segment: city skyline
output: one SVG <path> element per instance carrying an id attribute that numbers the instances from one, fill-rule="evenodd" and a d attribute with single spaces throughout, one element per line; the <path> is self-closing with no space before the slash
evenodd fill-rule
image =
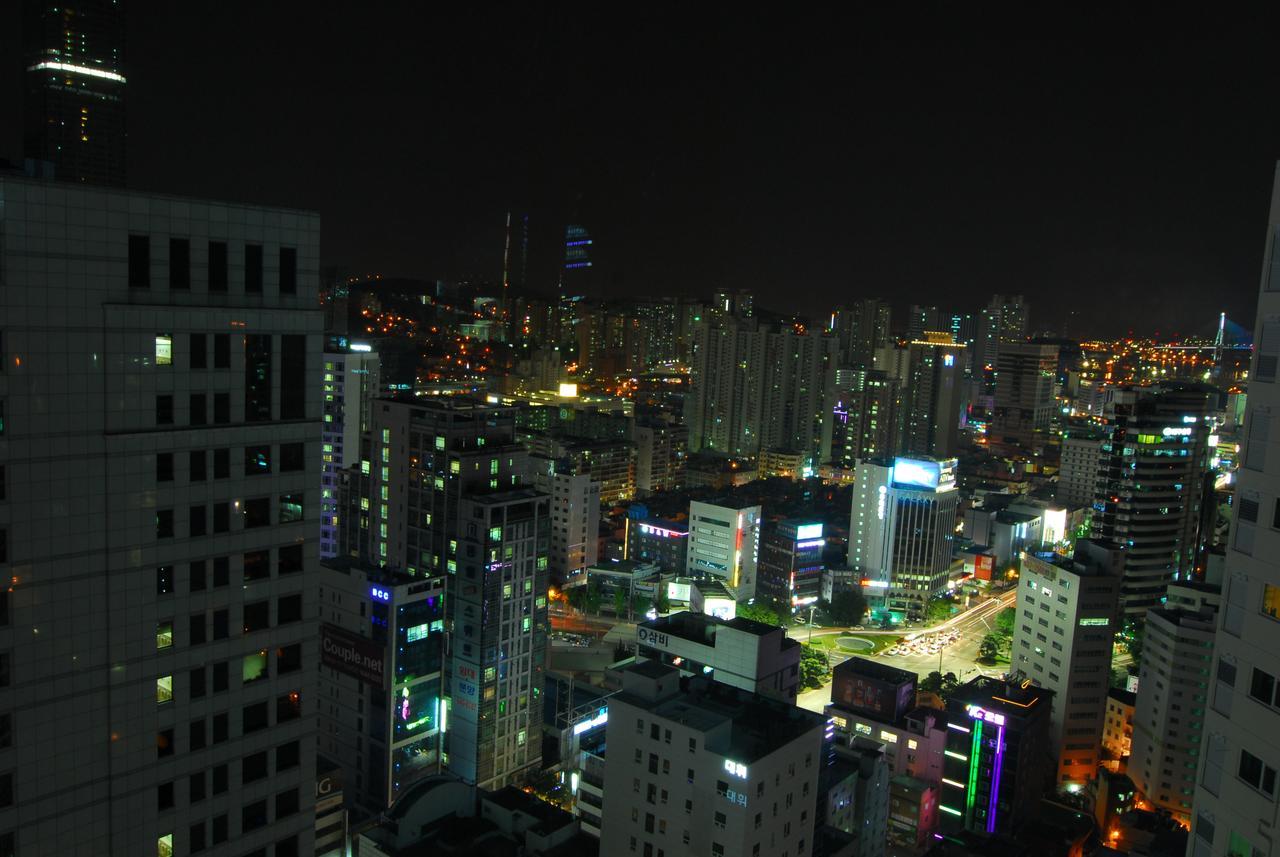
<path id="1" fill-rule="evenodd" d="M 989 292 L 1027 293 L 1036 307 L 1033 327 L 1089 336 L 1123 332 L 1210 333 L 1217 311 L 1251 327 L 1258 223 L 1264 216 L 1276 120 L 1250 106 L 1272 76 L 1254 64 L 1244 21 L 1229 30 L 1235 41 L 1201 45 L 1174 20 L 1153 22 L 1135 12 L 1114 12 L 1104 29 L 1078 18 L 1027 22 L 1032 38 L 1012 38 L 997 27 L 954 40 L 946 19 L 862 18 L 851 22 L 848 38 L 801 20 L 712 22 L 697 12 L 678 29 L 651 12 L 622 33 L 589 16 L 535 9 L 406 18 L 395 28 L 381 14 L 348 14 L 338 21 L 295 16 L 283 6 L 261 9 L 254 25 L 184 7 L 161 7 L 127 19 L 130 181 L 140 189 L 318 209 L 326 221 L 325 264 L 358 274 L 500 281 L 507 211 L 529 214 L 529 282 L 552 293 L 564 226 L 580 220 L 596 239 L 594 297 L 658 290 L 692 296 L 720 286 L 752 288 L 763 307 L 821 315 L 849 299 L 907 293 L 915 303 L 978 305 Z M 16 3 L 0 29 L 5 65 L 0 101 L 21 101 Z M 1158 307 L 1127 323 L 1121 312 L 1092 313 L 1093 303 L 1124 310 L 1155 290 L 1176 300 L 1179 312 Z M 0 156 L 20 156 L 19 122 L 0 139 Z M 724 33 L 711 48 L 685 34 L 713 24 Z M 450 33 L 485 33 L 476 49 Z M 230 123 L 209 123 L 211 113 L 239 117 Z M 196 27 L 205 39 L 173 39 Z M 766 34 L 784 50 L 763 51 Z M 816 44 L 800 52 L 801 32 Z"/>

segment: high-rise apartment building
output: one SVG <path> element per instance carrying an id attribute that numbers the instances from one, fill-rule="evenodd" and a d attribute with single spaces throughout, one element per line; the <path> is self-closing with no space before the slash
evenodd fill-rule
<path id="1" fill-rule="evenodd" d="M 1213 665 L 1214 630 L 1220 605 L 1220 591 L 1215 584 L 1173 584 L 1169 586 L 1169 603 L 1149 610 L 1147 614 L 1138 688 L 1133 716 L 1131 753 L 1127 772 L 1137 788 L 1151 804 L 1188 823 L 1190 819 L 1209 696 L 1208 684 Z"/>
<path id="2" fill-rule="evenodd" d="M 1000 449 L 1016 449 L 1025 454 L 1040 455 L 1049 439 L 1055 406 L 1054 391 L 1058 354 L 1058 346 L 1015 342 L 1000 346 L 997 365 L 994 417 L 988 431 L 988 442 Z"/>
<path id="3" fill-rule="evenodd" d="M 948 736 L 939 807 L 940 828 L 945 834 L 965 830 L 977 833 L 1009 835 L 1037 816 L 1038 805 L 1054 765 L 1049 743 L 1051 691 L 1027 683 L 1020 684 L 981 676 L 958 688 L 947 700 Z"/>
<path id="4" fill-rule="evenodd" d="M 125 88 L 124 61 L 124 15 L 121 0 L 77 0 L 55 3 L 26 0 L 23 5 L 26 80 L 25 111 L 25 156 L 53 164 L 56 179 L 104 185 L 124 185 L 126 178 Z"/>
<path id="5" fill-rule="evenodd" d="M 876 350 L 888 346 L 892 340 L 891 325 L 892 316 L 890 302 L 878 299 L 865 299 L 855 302 L 851 306 L 839 308 L 832 316 L 831 329 L 839 344 L 840 365 L 848 367 L 868 367 L 872 365 Z"/>
<path id="6" fill-rule="evenodd" d="M 979 318 L 972 365 L 975 377 L 984 366 L 997 367 L 1001 344 L 1021 342 L 1025 340 L 1029 324 L 1029 306 L 1020 295 L 1003 295 L 995 294 Z"/>
<path id="7" fill-rule="evenodd" d="M 1208 682 L 1210 690 L 1192 824 L 1191 857 L 1215 857 L 1269 847 L 1259 820 L 1275 819 L 1280 755 L 1280 735 L 1276 729 L 1277 705 L 1276 683 L 1280 673 L 1280 647 L 1275 644 L 1280 613 L 1280 535 L 1272 525 L 1280 492 L 1280 436 L 1275 423 L 1280 403 L 1273 335 L 1280 323 L 1280 172 L 1278 168 L 1272 198 L 1257 312 L 1258 326 L 1245 423 L 1242 462 L 1237 474 L 1236 501 L 1231 540 L 1227 550 L 1221 621 L 1214 640 L 1217 660 Z"/>
<path id="8" fill-rule="evenodd" d="M 912 304 L 909 309 L 907 321 L 907 340 L 924 340 L 927 333 L 938 332 L 949 329 L 949 324 L 945 324 L 943 320 L 943 314 L 937 306 L 923 306 Z"/>
<path id="9" fill-rule="evenodd" d="M 379 392 L 379 360 L 369 344 L 349 342 L 345 337 L 330 337 L 324 352 L 323 399 L 321 514 L 320 558 L 333 558 L 339 554 L 340 471 L 360 462 L 360 439 L 369 431 L 373 402 Z"/>
<path id="10" fill-rule="evenodd" d="M 960 418 L 965 405 L 966 389 L 964 382 L 965 352 L 964 346 L 952 343 L 949 334 L 938 336 L 927 341 L 912 341 L 909 347 L 909 380 L 903 393 L 903 436 L 900 449 L 906 454 L 946 457 L 956 452 Z"/>
<path id="11" fill-rule="evenodd" d="M 1208 440 L 1212 390 L 1201 385 L 1163 385 L 1147 388 L 1122 388 L 1113 390 L 1107 406 L 1106 437 L 1101 445 L 1092 524 L 1092 538 L 1123 545 L 1128 551 L 1121 597 L 1125 617 L 1140 620 L 1148 608 L 1159 605 L 1169 581 L 1193 579 L 1200 550 L 1202 506 L 1208 469 Z"/>
<path id="12" fill-rule="evenodd" d="M 684 413 L 689 432 L 689 451 L 753 457 L 763 450 L 785 450 L 802 454 L 812 467 L 829 455 L 830 430 L 827 424 L 833 406 L 839 343 L 835 338 L 821 333 L 800 334 L 793 329 L 769 330 L 753 318 L 724 313 L 699 325 Z"/>
<path id="13" fill-rule="evenodd" d="M 878 370 L 853 370 L 845 373 L 851 376 L 847 385 L 838 385 L 832 417 L 828 422 L 830 437 L 828 461 L 845 469 L 851 469 L 859 459 L 891 456 L 896 453 L 902 432 L 901 385 L 886 373 Z"/>
<path id="14" fill-rule="evenodd" d="M 1081 785 L 1095 779 L 1100 759 L 1101 738 L 1105 721 L 1113 639 L 1119 623 L 1118 600 L 1125 555 L 1120 547 L 1080 539 L 1072 560 L 1052 554 L 1027 554 L 1022 561 L 1017 597 L 1015 629 L 1011 652 L 1011 675 L 1052 691 L 1049 740 L 1057 761 L 1056 782 L 1061 786 Z"/>
<path id="15" fill-rule="evenodd" d="M 601 854 L 723 855 L 810 854 L 813 847 L 819 772 L 823 766 L 824 716 L 713 681 L 682 677 L 676 668 L 648 660 L 623 669 L 623 689 L 609 700 L 601 838 Z"/>
<path id="16" fill-rule="evenodd" d="M 319 522 L 322 316 L 317 304 L 319 220 L 311 213 L 0 177 L 0 570 L 9 581 L 0 633 L 2 753 L 0 827 L 7 852 L 25 855 L 190 853 L 203 849 L 309 854 L 314 839 L 317 542 Z"/>
<path id="17" fill-rule="evenodd" d="M 650 419 L 638 419 L 632 429 L 632 438 L 636 450 L 635 473 L 635 488 L 637 497 L 645 497 L 654 493 L 679 490 L 684 487 L 688 452 L 688 428 L 680 424 Z"/>
<path id="18" fill-rule="evenodd" d="M 853 492 L 849 544 L 849 566 L 860 573 L 873 611 L 888 611 L 899 619 L 924 617 L 928 601 L 945 590 L 952 554 L 959 497 L 955 482 L 956 459 L 898 458 L 891 463 L 886 460 L 859 461 Z"/>
<path id="19" fill-rule="evenodd" d="M 750 600 L 756 593 L 761 517 L 761 507 L 757 505 L 741 505 L 729 499 L 714 502 L 692 501 L 690 505 L 686 572 L 691 578 L 712 577 L 723 582 L 738 601 Z"/>

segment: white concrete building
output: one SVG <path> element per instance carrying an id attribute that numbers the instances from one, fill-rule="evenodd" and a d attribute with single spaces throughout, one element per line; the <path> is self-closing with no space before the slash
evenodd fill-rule
<path id="1" fill-rule="evenodd" d="M 1208 695 L 1208 679 L 1212 666 L 1218 599 L 1210 596 L 1194 606 L 1152 608 L 1147 613 L 1140 675 L 1133 717 L 1131 752 L 1127 773 L 1147 801 L 1184 821 L 1189 821 L 1196 784 L 1196 768 L 1202 751 L 1204 716 Z M 1174 597 L 1182 587 L 1174 584 L 1168 588 Z"/>
<path id="2" fill-rule="evenodd" d="M 689 516 L 689 540 L 686 563 L 686 573 L 692 577 L 714 577 L 722 581 L 740 602 L 754 598 L 756 585 L 756 569 L 759 553 L 761 507 L 757 505 L 743 506 L 691 501 Z"/>
<path id="3" fill-rule="evenodd" d="M 557 468 L 555 460 L 534 456 L 531 460 L 534 470 L 534 486 L 550 496 L 551 531 L 548 560 L 550 572 L 553 578 L 562 582 L 569 581 L 597 563 L 600 519 L 600 483 L 588 473 L 574 474 L 563 468 Z"/>
<path id="4" fill-rule="evenodd" d="M 0 851 L 25 855 L 215 853 L 312 853 L 315 827 L 316 581 L 319 522 L 322 316 L 318 304 L 319 218 L 311 213 L 2 176 L 0 188 L 0 572 L 10 583 L 0 608 Z"/>
<path id="5" fill-rule="evenodd" d="M 798 693 L 801 644 L 786 636 L 785 629 L 742 618 L 722 619 L 702 613 L 681 612 L 639 623 L 637 630 L 637 661 L 654 660 L 677 667 L 686 675 L 705 675 L 722 683 L 794 704 Z"/>
<path id="6" fill-rule="evenodd" d="M 600 854 L 662 854 L 666 857 L 809 854 L 813 848 L 815 815 L 825 720 L 821 715 L 703 679 L 683 679 L 676 669 L 649 660 L 623 669 L 623 690 L 610 698 Z"/>
<path id="7" fill-rule="evenodd" d="M 1055 495 L 1055 501 L 1069 507 L 1082 506 L 1091 507 L 1095 498 L 1104 437 L 1103 432 L 1096 428 L 1071 425 L 1064 432 L 1061 443 L 1060 463 Z"/>
<path id="8" fill-rule="evenodd" d="M 1125 557 L 1121 547 L 1080 539 L 1073 559 L 1029 554 L 1024 558 L 1017 593 L 1017 615 L 1011 652 L 1011 673 L 1053 691 L 1049 735 L 1058 764 L 1056 783 L 1078 785 L 1096 778 L 1106 712 L 1113 639 L 1119 625 L 1118 603 Z"/>

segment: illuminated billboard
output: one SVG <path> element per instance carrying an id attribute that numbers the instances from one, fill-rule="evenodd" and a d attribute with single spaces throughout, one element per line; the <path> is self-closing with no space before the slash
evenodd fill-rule
<path id="1" fill-rule="evenodd" d="M 894 463 L 892 481 L 895 486 L 904 487 L 917 487 L 935 490 L 946 490 L 954 487 L 954 472 L 957 460 L 951 459 L 937 461 L 898 457 Z"/>
<path id="2" fill-rule="evenodd" d="M 823 523 L 811 524 L 801 525 L 796 528 L 796 539 L 801 540 L 820 539 L 823 535 Z"/>

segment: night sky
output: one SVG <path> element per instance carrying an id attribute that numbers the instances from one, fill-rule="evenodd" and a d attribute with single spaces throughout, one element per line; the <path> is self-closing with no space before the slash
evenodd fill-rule
<path id="1" fill-rule="evenodd" d="M 500 9 L 410 11 L 408 4 L 132 2 L 127 50 L 131 181 L 137 188 L 319 209 L 325 262 L 348 271 L 423 278 L 499 280 L 505 211 L 530 213 L 530 285 L 554 291 L 559 237 L 568 218 L 586 225 L 596 240 L 595 296 L 642 294 L 704 295 L 720 287 L 752 289 L 767 308 L 822 313 L 836 303 L 866 296 L 976 310 L 992 292 L 1022 292 L 1032 301 L 1034 326 L 1069 333 L 1210 332 L 1219 309 L 1247 326 L 1252 322 L 1280 124 L 1272 22 L 1237 18 L 1227 25 L 1144 5 L 1082 17 L 974 14 L 975 3 L 916 18 L 800 18 L 721 5 L 713 9 L 625 4 L 627 19 L 529 3 Z M 0 106 L 0 155 L 20 155 L 21 66 L 16 1 L 0 12 Z"/>

